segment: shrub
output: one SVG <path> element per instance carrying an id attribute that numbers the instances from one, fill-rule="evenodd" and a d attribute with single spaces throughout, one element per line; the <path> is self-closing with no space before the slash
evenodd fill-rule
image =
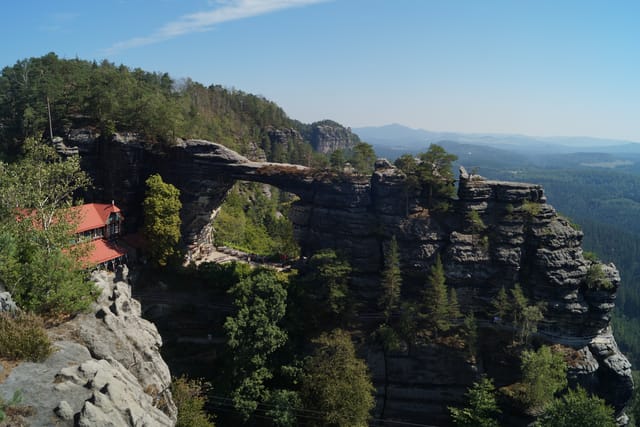
<path id="1" fill-rule="evenodd" d="M 206 402 L 205 394 L 210 385 L 198 379 L 189 379 L 185 377 L 175 378 L 171 385 L 172 397 L 178 409 L 177 427 L 214 427 L 212 417 L 203 409 Z"/>
<path id="2" fill-rule="evenodd" d="M 601 264 L 597 263 L 593 263 L 588 269 L 585 281 L 588 288 L 596 290 L 599 289 L 603 289 L 607 290 L 612 288 L 613 286 L 612 282 L 607 278 L 605 274 Z"/>
<path id="3" fill-rule="evenodd" d="M 599 259 L 596 253 L 594 252 L 588 251 L 584 251 L 583 254 L 584 259 L 590 261 L 595 262 L 599 260 Z"/>
<path id="4" fill-rule="evenodd" d="M 42 319 L 36 315 L 22 312 L 14 315 L 6 313 L 0 314 L 0 357 L 6 358 L 12 360 L 20 360 L 39 361 L 43 360 L 52 353 L 51 343 L 45 330 Z"/>
<path id="5" fill-rule="evenodd" d="M 526 214 L 527 214 L 530 219 L 539 215 L 541 210 L 541 205 L 538 203 L 531 201 L 527 200 L 523 202 L 522 207 L 522 211 Z"/>

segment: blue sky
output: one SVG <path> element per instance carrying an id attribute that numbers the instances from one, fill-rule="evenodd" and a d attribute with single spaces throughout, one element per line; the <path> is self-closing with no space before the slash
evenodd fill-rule
<path id="1" fill-rule="evenodd" d="M 292 118 L 307 122 L 330 118 L 352 127 L 397 123 L 437 131 L 513 133 L 543 136 L 571 135 L 640 140 L 640 1 L 608 0 L 263 0 L 83 0 L 47 1 L 24 0 L 3 3 L 3 24 L 0 28 L 0 67 L 52 51 L 65 58 L 104 59 L 151 71 L 168 72 L 173 78 L 189 77 L 206 85 L 220 84 L 265 96 L 281 105 Z"/>

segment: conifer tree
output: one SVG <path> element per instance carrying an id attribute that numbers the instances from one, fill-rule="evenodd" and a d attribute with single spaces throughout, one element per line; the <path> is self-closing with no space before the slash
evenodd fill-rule
<path id="1" fill-rule="evenodd" d="M 460 311 L 460 307 L 457 296 L 457 292 L 454 288 L 450 288 L 448 296 L 448 315 L 450 319 L 456 319 L 461 317 L 462 315 Z"/>
<path id="2" fill-rule="evenodd" d="M 379 302 L 385 317 L 385 322 L 388 324 L 393 311 L 397 309 L 400 299 L 402 280 L 400 268 L 399 252 L 396 237 L 393 235 L 385 259 L 385 267 L 382 273 L 382 283 L 383 293 Z"/>
<path id="3" fill-rule="evenodd" d="M 427 280 L 426 287 L 423 297 L 423 306 L 428 324 L 433 330 L 437 336 L 439 332 L 447 332 L 450 328 L 449 313 L 449 307 L 447 295 L 446 281 L 443 264 L 438 253 L 435 264 L 431 267 Z"/>
<path id="4" fill-rule="evenodd" d="M 466 394 L 468 401 L 467 406 L 463 408 L 458 408 L 448 407 L 455 425 L 459 427 L 498 427 L 499 423 L 496 419 L 501 412 L 498 406 L 495 394 L 495 387 L 491 379 L 484 377 L 480 381 L 473 384 Z"/>
<path id="5" fill-rule="evenodd" d="M 491 303 L 493 307 L 494 311 L 494 315 L 500 319 L 504 320 L 511 311 L 511 305 L 506 291 L 503 285 L 498 293 Z"/>

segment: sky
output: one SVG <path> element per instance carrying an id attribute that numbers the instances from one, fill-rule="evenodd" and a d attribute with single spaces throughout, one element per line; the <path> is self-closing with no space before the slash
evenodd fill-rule
<path id="1" fill-rule="evenodd" d="M 205 85 L 218 84 L 261 95 L 279 104 L 290 117 L 308 123 L 329 118 L 350 127 L 377 126 L 393 123 L 435 131 L 523 134 L 537 136 L 584 136 L 640 141 L 640 0 L 175 0 L 23 0 L 3 3 L 1 32 L 0 67 L 13 65 L 16 61 L 53 52 L 61 57 L 108 61 L 150 71 L 167 72 L 174 78 L 190 78 Z"/>

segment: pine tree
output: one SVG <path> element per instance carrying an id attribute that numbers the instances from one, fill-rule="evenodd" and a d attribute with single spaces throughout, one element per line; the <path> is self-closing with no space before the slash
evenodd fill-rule
<path id="1" fill-rule="evenodd" d="M 495 387 L 491 379 L 485 377 L 478 382 L 474 383 L 467 393 L 468 405 L 464 408 L 458 408 L 448 407 L 455 425 L 461 427 L 498 427 L 499 423 L 496 419 L 501 412 L 498 406 L 495 395 Z"/>
<path id="2" fill-rule="evenodd" d="M 506 291 L 503 285 L 498 293 L 491 303 L 494 309 L 494 315 L 498 318 L 502 320 L 506 319 L 507 315 L 511 312 L 511 305 Z"/>
<path id="3" fill-rule="evenodd" d="M 462 315 L 460 311 L 460 307 L 457 296 L 457 292 L 454 288 L 450 288 L 448 298 L 448 315 L 450 319 L 456 319 L 461 317 Z"/>
<path id="4" fill-rule="evenodd" d="M 393 311 L 397 309 L 400 299 L 402 280 L 400 268 L 399 253 L 397 241 L 393 235 L 385 259 L 385 268 L 382 273 L 382 283 L 383 293 L 379 301 L 381 307 L 385 318 L 385 323 L 388 323 Z"/>
<path id="5" fill-rule="evenodd" d="M 449 330 L 451 325 L 449 319 L 449 305 L 447 295 L 446 279 L 444 273 L 444 269 L 439 253 L 436 258 L 435 264 L 431 268 L 427 280 L 426 288 L 423 297 L 423 306 L 428 324 L 433 330 L 437 336 L 439 332 L 445 332 Z"/>

